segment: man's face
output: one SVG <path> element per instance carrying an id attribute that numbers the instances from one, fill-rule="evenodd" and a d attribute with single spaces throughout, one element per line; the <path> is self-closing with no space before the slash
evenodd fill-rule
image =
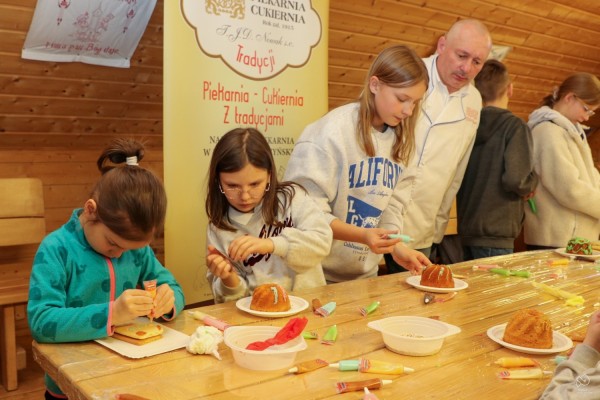
<path id="1" fill-rule="evenodd" d="M 461 30 L 450 35 L 445 36 L 439 39 L 437 50 L 438 54 L 437 65 L 438 74 L 450 93 L 455 92 L 471 82 L 481 70 L 490 50 L 490 42 L 488 36 L 472 31 L 466 27 Z"/>

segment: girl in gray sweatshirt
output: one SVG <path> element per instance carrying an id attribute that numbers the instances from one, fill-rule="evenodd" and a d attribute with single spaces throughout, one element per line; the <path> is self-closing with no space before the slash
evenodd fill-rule
<path id="1" fill-rule="evenodd" d="M 302 187 L 292 182 L 278 182 L 275 165 L 271 150 L 262 133 L 252 128 L 237 128 L 224 135 L 216 145 L 211 159 L 207 192 L 206 209 L 209 221 L 207 232 L 207 279 L 211 284 L 215 303 L 238 299 L 250 295 L 254 288 L 265 283 L 278 283 L 289 291 L 301 290 L 326 284 L 321 263 L 322 259 L 329 253 L 332 240 L 332 231 L 323 214 Z"/>

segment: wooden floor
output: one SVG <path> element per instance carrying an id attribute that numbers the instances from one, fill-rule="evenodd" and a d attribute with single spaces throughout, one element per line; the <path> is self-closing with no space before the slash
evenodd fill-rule
<path id="1" fill-rule="evenodd" d="M 31 336 L 17 336 L 18 345 L 25 349 L 27 354 L 27 368 L 18 371 L 18 386 L 17 390 L 7 392 L 0 383 L 0 399 L 13 400 L 40 400 L 44 398 L 44 374 L 42 368 L 32 359 L 31 344 L 32 339 Z"/>

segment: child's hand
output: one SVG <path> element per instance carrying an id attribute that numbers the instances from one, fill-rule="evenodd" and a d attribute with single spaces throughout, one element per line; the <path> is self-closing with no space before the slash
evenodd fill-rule
<path id="1" fill-rule="evenodd" d="M 369 246 L 371 251 L 376 254 L 382 254 L 391 253 L 395 245 L 399 243 L 402 239 L 389 239 L 387 235 L 397 233 L 397 231 L 390 230 L 379 228 L 365 228 L 364 230 L 363 243 Z"/>
<path id="2" fill-rule="evenodd" d="M 526 201 L 534 197 L 536 192 L 534 189 L 533 191 L 524 196 L 523 195 L 523 200 Z"/>
<path id="3" fill-rule="evenodd" d="M 206 264 L 209 270 L 215 277 L 220 278 L 225 285 L 229 287 L 237 287 L 239 283 L 239 277 L 235 269 L 226 257 L 222 254 L 213 246 L 209 244 L 206 260 Z"/>
<path id="4" fill-rule="evenodd" d="M 152 318 L 157 318 L 169 313 L 173 311 L 175 300 L 174 292 L 167 283 L 166 283 L 159 286 L 156 292 L 156 296 L 154 300 L 154 307 L 151 314 Z"/>
<path id="5" fill-rule="evenodd" d="M 407 247 L 403 244 L 399 244 L 394 247 L 393 253 L 391 253 L 394 260 L 397 263 L 410 271 L 412 275 L 420 275 L 424 265 L 427 266 L 431 264 L 431 261 L 422 253 L 416 250 L 411 249 Z"/>
<path id="6" fill-rule="evenodd" d="M 120 325 L 128 322 L 140 316 L 145 316 L 150 314 L 153 308 L 153 300 L 151 294 L 145 290 L 135 289 L 128 289 L 123 292 L 115 301 L 113 304 L 112 317 L 112 325 Z"/>
<path id="7" fill-rule="evenodd" d="M 588 345 L 593 348 L 600 352 L 600 311 L 596 311 L 591 315 L 589 324 L 585 338 L 583 342 L 584 344 Z"/>
<path id="8" fill-rule="evenodd" d="M 274 243 L 269 239 L 263 239 L 247 235 L 244 235 L 233 240 L 230 245 L 228 251 L 230 257 L 235 261 L 242 261 L 247 259 L 252 254 L 268 254 L 274 252 Z"/>

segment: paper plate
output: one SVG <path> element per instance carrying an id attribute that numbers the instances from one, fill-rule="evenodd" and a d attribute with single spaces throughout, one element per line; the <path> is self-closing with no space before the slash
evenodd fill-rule
<path id="1" fill-rule="evenodd" d="M 553 347 L 549 349 L 528 348 L 508 343 L 502 340 L 507 323 L 488 328 L 487 333 L 488 337 L 498 344 L 515 351 L 530 354 L 550 354 L 562 352 L 568 350 L 573 347 L 573 343 L 571 339 L 558 331 L 553 331 Z"/>
<path id="2" fill-rule="evenodd" d="M 406 283 L 418 289 L 426 292 L 439 293 L 446 293 L 460 291 L 465 289 L 468 287 L 468 283 L 462 280 L 455 278 L 453 278 L 455 286 L 454 288 L 443 288 L 426 286 L 420 285 L 421 276 L 415 275 L 416 276 L 411 276 L 406 279 Z"/>
<path id="3" fill-rule="evenodd" d="M 564 248 L 558 248 L 554 250 L 554 252 L 560 255 L 567 257 L 574 257 L 572 258 L 578 257 L 587 258 L 592 260 L 600 258 L 600 251 L 594 250 L 593 251 L 591 255 L 577 254 L 568 253 L 566 252 L 566 248 L 562 247 Z"/>
<path id="4" fill-rule="evenodd" d="M 250 309 L 250 305 L 252 297 L 250 296 L 238 300 L 236 303 L 236 307 L 241 310 L 250 314 L 261 317 L 272 318 L 276 318 L 285 317 L 289 316 L 294 315 L 308 308 L 309 303 L 302 298 L 293 296 L 288 296 L 290 300 L 291 306 L 290 310 L 281 312 L 267 312 L 254 310 Z"/>

